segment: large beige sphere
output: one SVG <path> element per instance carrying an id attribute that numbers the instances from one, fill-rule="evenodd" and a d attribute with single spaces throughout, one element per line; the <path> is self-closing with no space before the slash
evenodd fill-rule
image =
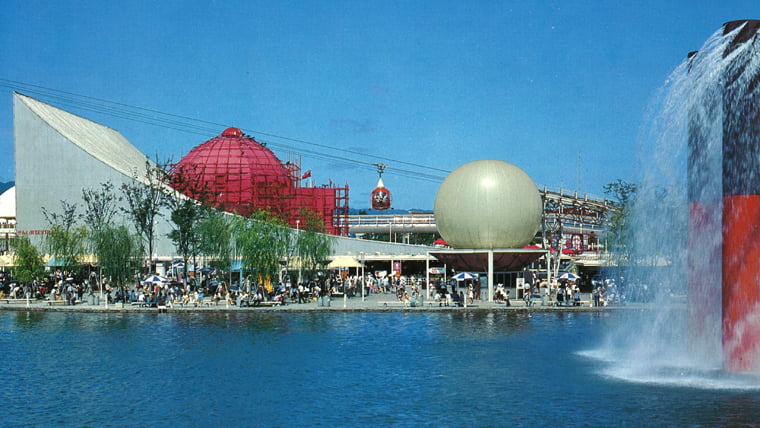
<path id="1" fill-rule="evenodd" d="M 442 236 L 452 248 L 475 249 L 520 248 L 530 242 L 537 232 L 540 225 L 542 214 L 542 200 L 536 185 L 530 177 L 520 168 L 510 163 L 499 160 L 479 160 L 464 164 L 450 173 L 441 185 L 436 196 L 434 208 L 437 227 Z"/>

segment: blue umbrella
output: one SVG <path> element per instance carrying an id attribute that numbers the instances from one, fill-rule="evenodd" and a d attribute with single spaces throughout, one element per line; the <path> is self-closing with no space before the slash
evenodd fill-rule
<path id="1" fill-rule="evenodd" d="M 474 274 L 467 272 L 461 272 L 451 277 L 454 279 L 458 281 L 465 280 L 472 280 L 477 278 Z"/>
<path id="2" fill-rule="evenodd" d="M 579 276 L 573 273 L 569 272 L 564 272 L 556 277 L 556 279 L 565 280 L 576 280 L 580 278 Z"/>
<path id="3" fill-rule="evenodd" d="M 160 275 L 152 275 L 142 280 L 144 281 L 141 282 L 146 283 L 161 283 L 166 282 L 169 280 L 167 278 Z"/>

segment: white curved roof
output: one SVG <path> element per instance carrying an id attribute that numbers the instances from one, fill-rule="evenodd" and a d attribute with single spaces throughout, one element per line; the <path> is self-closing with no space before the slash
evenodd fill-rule
<path id="1" fill-rule="evenodd" d="M 15 186 L 13 186 L 0 195 L 0 218 L 16 218 L 16 197 L 15 199 L 16 190 Z"/>
<path id="2" fill-rule="evenodd" d="M 83 118 L 40 101 L 18 93 L 14 93 L 15 97 L 22 101 L 29 109 L 68 140 L 95 158 L 128 177 L 137 177 L 142 180 L 142 176 L 138 172 L 144 171 L 146 161 L 153 165 L 151 161 L 116 130 Z"/>

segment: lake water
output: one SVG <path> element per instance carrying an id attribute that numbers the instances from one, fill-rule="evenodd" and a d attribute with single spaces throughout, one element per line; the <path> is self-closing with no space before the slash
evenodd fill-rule
<path id="1" fill-rule="evenodd" d="M 590 357 L 612 327 L 626 321 L 623 310 L 598 313 L 534 312 L 500 312 L 484 313 L 464 312 L 316 313 L 194 313 L 180 314 L 0 312 L 0 386 L 0 425 L 7 426 L 424 426 L 697 426 L 749 424 L 760 422 L 760 390 L 748 389 L 682 387 L 651 382 L 630 382 L 605 374 L 609 368 L 604 361 Z"/>

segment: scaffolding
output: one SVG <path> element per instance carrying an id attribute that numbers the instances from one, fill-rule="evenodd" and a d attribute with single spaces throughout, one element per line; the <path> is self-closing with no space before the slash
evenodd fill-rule
<path id="1" fill-rule="evenodd" d="M 192 149 L 181 161 L 170 168 L 172 187 L 186 195 L 216 208 L 248 217 L 257 210 L 264 210 L 281 217 L 292 227 L 306 224 L 303 217 L 306 211 L 312 212 L 324 222 L 326 232 L 335 235 L 347 235 L 348 197 L 348 185 L 339 188 L 330 181 L 328 185 L 315 186 L 310 170 L 302 175 L 300 156 L 288 153 L 288 160 L 284 165 L 271 150 L 251 137 L 244 135 L 238 128 L 229 128 L 221 134 Z"/>

